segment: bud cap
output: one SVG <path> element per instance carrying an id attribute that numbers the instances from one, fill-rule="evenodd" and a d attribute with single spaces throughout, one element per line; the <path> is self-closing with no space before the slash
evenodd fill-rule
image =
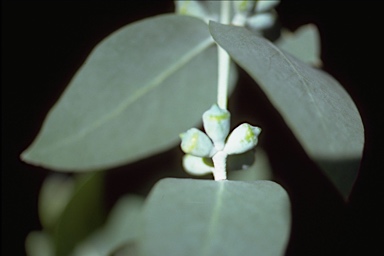
<path id="1" fill-rule="evenodd" d="M 213 172 L 214 168 L 214 167 L 207 164 L 204 160 L 204 158 L 198 157 L 188 154 L 187 154 L 183 156 L 183 159 L 182 164 L 186 172 L 192 175 L 196 175 L 200 176 L 201 175 L 205 175 Z"/>
<path id="2" fill-rule="evenodd" d="M 182 140 L 181 144 L 181 148 L 185 153 L 200 157 L 211 157 L 214 153 L 215 151 L 213 145 L 211 141 L 206 134 L 199 130 L 195 128 L 191 128 L 186 132 L 180 135 L 180 136 Z"/>
<path id="3" fill-rule="evenodd" d="M 230 114 L 228 110 L 222 109 L 215 104 L 203 114 L 203 123 L 205 131 L 212 140 L 217 150 L 222 150 L 224 147 L 225 140 L 229 133 L 230 125 Z"/>
<path id="4" fill-rule="evenodd" d="M 234 130 L 232 132 L 229 136 L 224 148 L 224 151 L 228 154 L 238 154 L 243 153 L 251 149 L 257 145 L 258 141 L 258 136 L 261 132 L 261 129 L 258 127 L 256 127 L 246 123 L 244 123 L 240 125 Z"/>
<path id="5" fill-rule="evenodd" d="M 248 18 L 246 22 L 247 25 L 251 28 L 258 31 L 270 28 L 274 25 L 276 18 L 276 16 L 272 13 L 260 13 L 262 14 L 257 14 Z"/>

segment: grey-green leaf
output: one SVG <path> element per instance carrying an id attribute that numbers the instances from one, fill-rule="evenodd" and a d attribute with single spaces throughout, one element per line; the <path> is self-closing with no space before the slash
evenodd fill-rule
<path id="1" fill-rule="evenodd" d="M 104 219 L 103 191 L 103 179 L 104 173 L 100 172 L 92 172 L 94 173 L 77 174 L 75 180 L 76 182 L 73 196 L 60 216 L 54 229 L 53 236 L 56 256 L 67 256 L 75 247 L 77 245 L 100 226 Z"/>
<path id="2" fill-rule="evenodd" d="M 178 142 L 180 133 L 197 124 L 205 110 L 216 101 L 217 69 L 217 52 L 207 26 L 202 20 L 193 17 L 165 14 L 142 20 L 124 27 L 113 33 L 97 45 L 70 83 L 63 95 L 49 113 L 38 136 L 33 143 L 22 155 L 22 159 L 29 163 L 60 171 L 84 171 L 109 168 L 141 159 L 169 148 Z"/>
<path id="3" fill-rule="evenodd" d="M 282 36 L 275 43 L 279 48 L 291 54 L 297 58 L 307 63 L 318 67 L 322 65 L 320 54 L 321 47 L 320 46 L 320 37 L 319 32 L 317 28 L 314 24 L 308 24 L 300 27 L 293 33 L 285 30 L 282 31 Z"/>
<path id="4" fill-rule="evenodd" d="M 141 238 L 139 248 L 144 255 L 168 255 L 201 256 L 216 255 L 227 256 L 240 255 L 244 256 L 251 255 L 284 255 L 290 232 L 290 205 L 288 196 L 284 189 L 274 182 L 266 181 L 243 182 L 239 181 L 222 181 L 183 179 L 173 179 L 169 178 L 162 180 L 156 184 L 145 204 L 143 215 L 143 234 Z"/>
<path id="5" fill-rule="evenodd" d="M 100 229 L 87 238 L 86 240 L 77 247 L 72 255 L 77 256 L 106 255 L 104 256 L 110 255 L 115 251 L 125 246 L 126 244 L 131 245 L 135 243 L 140 231 L 141 217 L 141 209 L 144 200 L 141 197 L 131 195 L 125 196 L 119 199 L 109 215 L 106 224 Z"/>
<path id="6" fill-rule="evenodd" d="M 26 255 L 29 256 L 54 256 L 54 251 L 52 239 L 48 233 L 43 231 L 32 231 L 27 235 L 25 243 Z"/>
<path id="7" fill-rule="evenodd" d="M 65 175 L 55 173 L 47 177 L 44 181 L 40 190 L 38 205 L 39 207 L 39 215 L 40 221 L 43 227 L 48 230 L 52 230 L 56 224 L 62 213 L 70 201 L 73 195 L 75 186 L 75 182 L 73 178 Z"/>
<path id="8" fill-rule="evenodd" d="M 344 196 L 348 196 L 357 174 L 364 144 L 364 130 L 361 118 L 355 104 L 347 93 L 337 81 L 325 72 L 311 67 L 281 50 L 267 40 L 251 33 L 248 29 L 210 22 L 210 31 L 214 38 L 246 72 L 252 76 L 266 94 L 271 102 L 280 113 L 308 154 L 324 171 Z"/>

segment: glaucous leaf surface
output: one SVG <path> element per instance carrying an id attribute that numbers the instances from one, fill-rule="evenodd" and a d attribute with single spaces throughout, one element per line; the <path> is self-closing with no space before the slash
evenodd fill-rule
<path id="1" fill-rule="evenodd" d="M 318 67 L 322 65 L 322 62 L 320 56 L 321 47 L 320 42 L 321 44 L 319 32 L 317 28 L 314 24 L 308 24 L 300 27 L 295 31 L 293 33 L 283 29 L 281 37 L 274 43 L 280 48 L 291 54 L 297 58 L 307 63 Z"/>
<path id="2" fill-rule="evenodd" d="M 32 231 L 27 235 L 25 243 L 26 255 L 29 256 L 55 256 L 54 251 L 52 239 L 49 234 L 43 231 Z"/>
<path id="3" fill-rule="evenodd" d="M 217 52 L 206 24 L 201 20 L 193 17 L 168 14 L 149 18 L 133 23 L 118 30 L 99 43 L 73 78 L 68 87 L 48 115 L 39 134 L 33 143 L 22 155 L 22 159 L 29 163 L 60 171 L 84 171 L 108 168 L 128 163 L 162 151 L 176 144 L 179 140 L 178 135 L 189 128 L 195 126 L 201 118 L 201 114 L 216 100 L 217 72 Z M 232 79 L 232 89 L 236 79 Z"/>
<path id="4" fill-rule="evenodd" d="M 67 256 L 73 251 L 74 247 L 100 226 L 104 218 L 103 195 L 103 172 L 91 172 L 93 173 L 81 174 L 77 174 L 75 188 L 73 196 L 62 213 L 57 223 L 53 232 L 53 237 L 56 256 Z"/>
<path id="5" fill-rule="evenodd" d="M 136 196 L 125 196 L 119 199 L 109 215 L 106 224 L 100 229 L 94 233 L 78 246 L 77 247 L 72 255 L 75 256 L 112 255 L 112 253 L 127 244 L 131 244 L 135 243 L 138 236 L 141 222 L 141 210 L 143 202 L 143 198 Z"/>
<path id="6" fill-rule="evenodd" d="M 143 233 L 139 245 L 140 252 L 144 255 L 176 255 L 193 256 L 198 255 L 202 256 L 215 255 L 227 256 L 240 255 L 244 256 L 251 255 L 284 255 L 290 232 L 290 204 L 288 196 L 284 189 L 276 183 L 269 181 L 255 181 L 251 182 L 233 181 L 221 181 L 167 178 L 158 182 L 151 192 L 144 206 L 143 217 Z"/>
<path id="7" fill-rule="evenodd" d="M 120 248 L 115 252 L 110 255 L 113 256 L 142 256 L 138 250 L 136 243 L 130 243 L 125 245 L 121 248 Z"/>
<path id="8" fill-rule="evenodd" d="M 40 190 L 38 203 L 39 209 L 39 218 L 42 225 L 44 229 L 51 230 L 53 229 L 62 213 L 71 199 L 73 195 L 75 187 L 75 182 L 73 178 L 65 175 L 56 173 L 49 176 L 45 179 Z"/>
<path id="9" fill-rule="evenodd" d="M 266 94 L 271 102 L 280 113 L 297 138 L 311 158 L 316 161 L 344 196 L 348 196 L 358 171 L 364 143 L 364 130 L 361 118 L 353 101 L 340 84 L 328 74 L 322 71 L 311 67 L 278 48 L 267 40 L 251 33 L 247 29 L 210 22 L 210 30 L 216 42 L 226 50 L 236 63 L 240 65 L 259 85 Z M 345 168 L 346 164 L 350 168 Z"/>

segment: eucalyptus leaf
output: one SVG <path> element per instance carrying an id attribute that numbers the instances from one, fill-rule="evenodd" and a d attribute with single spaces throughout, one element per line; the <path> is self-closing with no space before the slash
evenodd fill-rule
<path id="1" fill-rule="evenodd" d="M 43 231 L 32 231 L 27 235 L 25 243 L 26 253 L 27 256 L 54 256 L 54 251 L 52 239 L 49 234 Z"/>
<path id="2" fill-rule="evenodd" d="M 244 256 L 251 255 L 283 255 L 288 241 L 290 230 L 290 204 L 288 196 L 284 189 L 276 183 L 269 181 L 244 182 L 240 181 L 220 181 L 166 178 L 158 182 L 151 192 L 145 204 L 143 214 L 143 233 L 139 245 L 140 252 L 144 255 L 176 255 L 193 256 L 198 255 L 202 256 L 215 255 L 227 256 L 240 255 Z"/>
<path id="3" fill-rule="evenodd" d="M 206 24 L 201 20 L 194 17 L 166 14 L 145 19 L 126 26 L 113 33 L 97 45 L 83 65 L 76 74 L 59 100 L 49 113 L 38 136 L 32 144 L 22 155 L 22 159 L 29 163 L 60 171 L 85 171 L 110 168 L 135 161 L 152 155 L 169 148 L 178 142 L 180 133 L 197 124 L 203 112 L 216 101 L 217 71 L 217 51 Z M 235 81 L 235 75 L 232 74 L 231 89 Z"/>
<path id="4" fill-rule="evenodd" d="M 336 80 L 323 71 L 311 67 L 278 48 L 267 40 L 251 33 L 248 29 L 210 22 L 210 31 L 216 42 L 225 49 L 234 60 L 238 64 L 258 83 L 271 102 L 280 113 L 308 154 L 324 171 L 344 196 L 348 197 L 358 171 L 364 143 L 364 129 L 360 115 L 354 103 L 348 94 Z M 343 168 L 344 164 L 340 164 L 341 168 L 329 168 L 330 163 L 350 163 L 354 168 Z"/>
<path id="5" fill-rule="evenodd" d="M 128 245 L 132 245 L 135 243 L 139 233 L 141 221 L 141 209 L 144 200 L 140 197 L 131 195 L 120 198 L 112 210 L 108 217 L 107 223 L 101 228 L 89 237 L 77 247 L 72 255 L 77 256 L 91 256 L 98 255 L 103 256 L 112 255 L 112 253 L 122 247 L 127 250 L 131 250 L 133 246 L 125 246 Z"/>
<path id="6" fill-rule="evenodd" d="M 71 199 L 73 195 L 75 187 L 75 182 L 73 178 L 65 175 L 59 174 L 52 174 L 45 179 L 42 185 L 39 195 L 38 207 L 39 211 L 39 218 L 42 225 L 45 229 L 49 230 L 53 229 L 62 213 Z"/>
<path id="7" fill-rule="evenodd" d="M 75 180 L 75 188 L 73 194 L 73 196 L 62 213 L 54 229 L 53 236 L 56 256 L 67 256 L 75 247 L 77 245 L 100 226 L 104 219 L 103 194 L 103 182 L 104 172 L 92 172 L 94 173 L 81 174 L 77 174 Z"/>
<path id="8" fill-rule="evenodd" d="M 112 256 L 142 256 L 139 251 L 136 243 L 129 243 L 120 248 L 115 252 L 110 255 Z"/>
<path id="9" fill-rule="evenodd" d="M 295 31 L 293 33 L 287 30 L 283 30 L 281 36 L 275 43 L 279 48 L 291 54 L 297 58 L 307 63 L 318 67 L 322 65 L 320 54 L 321 47 L 320 44 L 320 37 L 319 32 L 317 28 L 314 24 L 308 24 L 300 27 Z"/>

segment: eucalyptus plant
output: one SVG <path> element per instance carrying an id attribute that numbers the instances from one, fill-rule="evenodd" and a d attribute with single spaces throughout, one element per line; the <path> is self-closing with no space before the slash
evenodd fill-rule
<path id="1" fill-rule="evenodd" d="M 31 146 L 22 153 L 21 157 L 25 162 L 52 170 L 42 186 L 39 201 L 39 217 L 44 230 L 31 232 L 26 239 L 27 255 L 284 255 L 290 237 L 291 221 L 290 199 L 285 189 L 273 180 L 273 171 L 268 162 L 268 156 L 257 143 L 264 134 L 264 128 L 252 120 L 238 124 L 232 130 L 231 111 L 228 107 L 228 98 L 237 87 L 239 71 L 246 72 L 254 81 L 250 86 L 259 86 L 280 114 L 307 154 L 331 181 L 346 201 L 357 175 L 364 143 L 364 129 L 357 108 L 349 95 L 333 77 L 321 70 L 319 35 L 315 25 L 305 25 L 292 33 L 277 25 L 277 12 L 273 9 L 279 1 L 175 1 L 175 12 L 150 17 L 127 25 L 109 35 L 97 45 L 77 72 L 60 98 L 47 115 L 40 132 Z M 178 162 L 192 178 L 164 178 L 155 184 L 146 198 L 130 194 L 121 197 L 108 215 L 107 221 L 103 221 L 104 174 L 109 169 L 143 160 L 174 147 L 179 147 L 185 154 Z M 278 38 L 269 38 L 271 31 L 277 32 Z M 338 162 L 349 162 L 348 166 L 339 166 Z M 59 173 L 73 173 L 69 177 Z"/>

